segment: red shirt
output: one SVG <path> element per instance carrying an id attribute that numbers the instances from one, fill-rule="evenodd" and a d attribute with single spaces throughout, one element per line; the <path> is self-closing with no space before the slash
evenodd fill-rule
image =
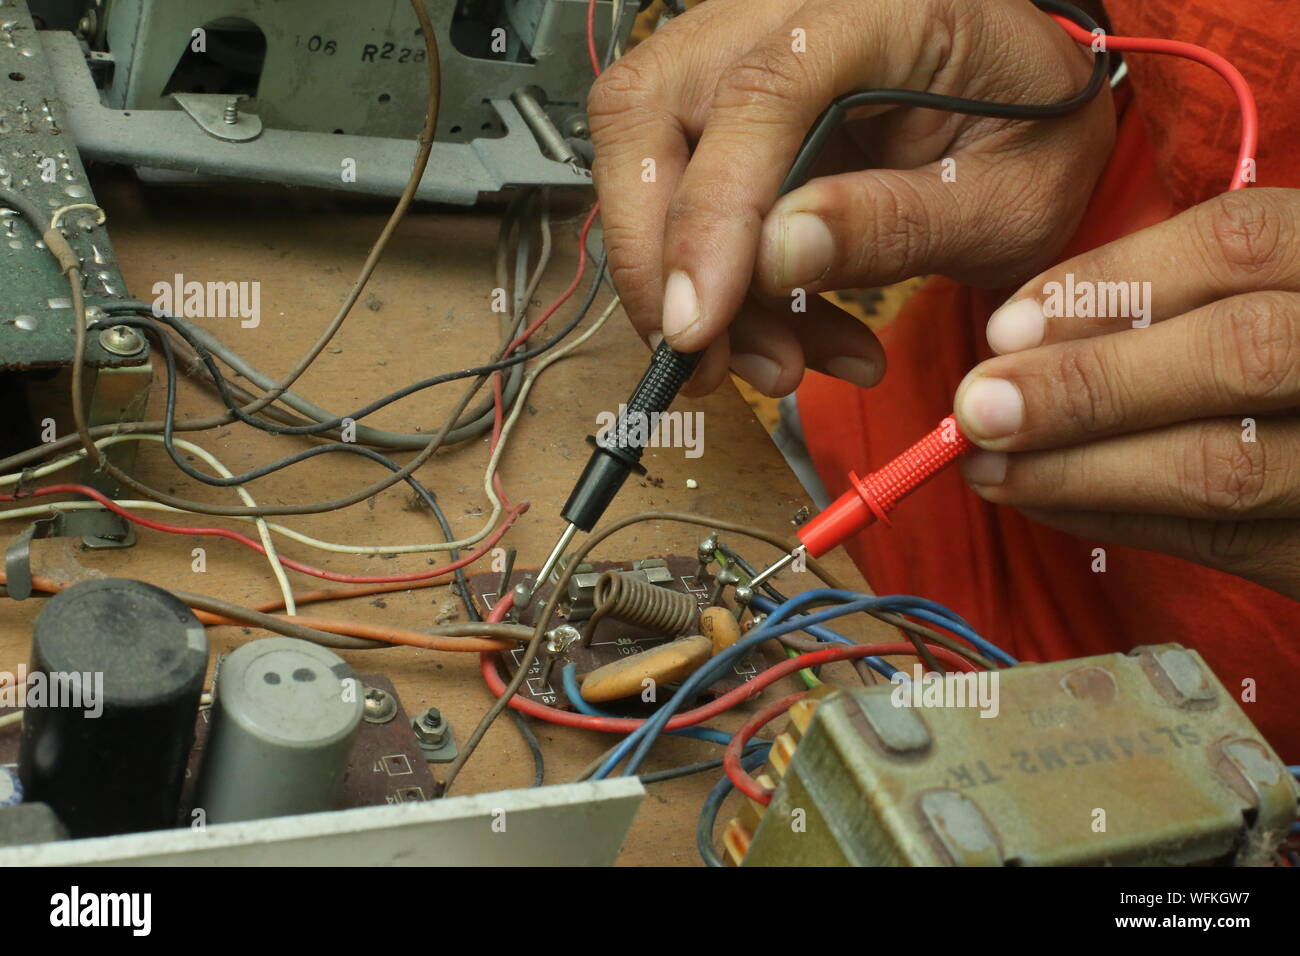
<path id="1" fill-rule="evenodd" d="M 1035 525 L 1013 509 L 986 504 L 966 487 L 956 468 L 950 468 L 899 506 L 889 527 L 872 527 L 846 546 L 877 593 L 911 593 L 939 600 L 970 620 L 981 632 L 1021 659 L 1042 661 L 1122 651 L 1143 644 L 1177 642 L 1199 651 L 1285 761 L 1300 764 L 1300 604 L 1245 580 L 1169 556 L 1105 544 L 1106 572 L 1092 572 L 1092 549 L 1100 545 Z M 832 497 L 846 490 L 848 471 L 876 468 L 911 444 L 950 412 L 956 386 L 971 367 L 992 354 L 983 335 L 988 317 L 1010 290 L 993 294 L 936 278 L 915 295 L 882 334 L 890 365 L 882 384 L 868 391 L 810 372 L 797 396 L 812 457 Z M 1240 123 L 1235 101 L 1221 78 L 1200 64 L 1154 54 L 1128 54 L 1133 96 L 1121 116 L 1116 148 L 1092 198 L 1092 207 L 1062 259 L 1143 228 L 1222 191 L 1234 168 Z M 1259 185 L 1300 187 L 1300 26 L 1292 0 L 1106 0 L 1116 35 L 1158 36 L 1198 43 L 1226 56 L 1250 80 L 1260 111 Z M 1241 700 L 1252 684 L 1254 700 Z"/>

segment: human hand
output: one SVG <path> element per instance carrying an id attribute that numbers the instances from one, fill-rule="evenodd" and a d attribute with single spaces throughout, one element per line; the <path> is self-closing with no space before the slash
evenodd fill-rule
<path id="1" fill-rule="evenodd" d="M 593 87 L 588 109 L 596 153 L 595 174 L 613 277 L 636 329 L 650 342 L 659 331 L 679 351 L 707 350 L 688 392 L 709 391 L 732 369 L 769 396 L 792 392 L 808 366 L 865 387 L 883 375 L 884 357 L 870 330 L 813 293 L 841 288 L 876 286 L 931 272 L 986 286 L 1013 285 L 1050 263 L 1074 230 L 1111 147 L 1114 125 L 1108 89 L 1073 115 L 1045 122 L 1011 122 L 922 109 L 893 109 L 850 120 L 827 144 L 813 180 L 777 201 L 778 191 L 810 126 L 833 98 L 860 88 L 906 88 L 1001 102 L 1044 103 L 1067 99 L 1087 82 L 1092 57 L 1027 0 L 879 0 L 870 4 L 847 0 L 710 0 L 671 22 L 610 67 Z M 798 289 L 806 293 L 806 312 L 793 312 Z"/>
<path id="2" fill-rule="evenodd" d="M 968 481 L 985 500 L 1017 507 L 1039 522 L 1082 537 L 1172 554 L 1252 580 L 1300 600 L 1300 242 L 1300 190 L 1258 188 L 1224 194 L 1169 220 L 1058 265 L 1027 283 L 989 321 L 988 340 L 998 355 L 973 369 L 958 388 L 955 408 L 960 428 L 981 448 L 962 464 Z M 1044 318 L 1043 307 L 1070 275 L 1077 291 L 1085 284 L 1147 282 L 1150 295 L 1136 324 L 1131 317 Z"/>

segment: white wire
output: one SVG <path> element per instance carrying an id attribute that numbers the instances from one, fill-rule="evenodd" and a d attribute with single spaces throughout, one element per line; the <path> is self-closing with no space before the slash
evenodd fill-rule
<path id="1" fill-rule="evenodd" d="M 278 534 L 312 548 L 326 552 L 359 555 L 426 553 L 444 551 L 474 543 L 486 536 L 495 525 L 503 509 L 492 482 L 508 438 L 525 406 L 525 400 L 537 377 L 554 362 L 569 355 L 603 328 L 621 301 L 616 297 L 591 326 L 561 349 L 550 354 L 525 377 L 511 414 L 503 425 L 501 437 L 487 467 L 485 487 L 494 508 L 482 531 L 463 542 L 398 545 L 348 545 L 321 540 L 279 524 L 248 516 L 235 516 L 239 521 L 260 523 Z M 0 511 L 0 519 L 30 517 L 58 511 L 93 510 L 103 507 L 96 502 L 75 501 L 54 503 Z M 50 464 L 22 473 L 0 476 L 0 487 L 43 476 L 74 464 L 86 456 L 83 449 Z M 125 500 L 116 502 L 127 510 L 144 510 L 183 514 L 191 513 L 154 501 Z M 94 444 L 103 447 L 123 441 L 144 440 L 161 441 L 160 435 L 124 434 L 101 439 Z M 203 456 L 209 453 L 188 442 L 176 438 L 176 444 Z"/>
<path id="2" fill-rule="evenodd" d="M 247 519 L 257 525 L 259 536 L 284 601 L 287 615 L 296 615 L 297 611 L 292 589 L 280 560 L 267 522 L 258 516 Z M 103 507 L 97 502 L 61 502 L 0 512 L 0 519 L 18 518 L 63 511 L 97 509 Z M 65 468 L 85 457 L 85 448 L 47 465 L 22 473 L 0 476 L 0 487 L 16 484 L 25 479 L 40 477 Z M 176 446 L 192 453 L 204 461 L 222 477 L 229 478 L 233 473 L 208 450 L 183 439 L 174 439 Z M 96 446 L 101 448 L 124 441 L 144 440 L 162 443 L 164 437 L 153 434 L 129 434 L 112 436 L 96 441 Z M 257 504 L 243 485 L 235 485 L 235 489 L 243 502 L 251 508 Z M 117 502 L 126 509 L 135 510 L 145 503 L 140 502 Z M 180 509 L 168 508 L 171 512 L 184 513 Z"/>
<path id="3" fill-rule="evenodd" d="M 614 34 L 617 35 L 622 18 L 623 12 L 624 0 L 616 0 L 612 5 L 612 21 L 611 28 Z M 615 40 L 613 55 L 614 60 L 621 58 L 623 51 L 621 43 Z"/>

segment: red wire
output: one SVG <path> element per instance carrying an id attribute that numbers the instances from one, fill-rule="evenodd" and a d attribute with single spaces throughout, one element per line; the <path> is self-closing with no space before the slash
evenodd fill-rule
<path id="1" fill-rule="evenodd" d="M 506 508 L 506 515 L 501 525 L 473 552 L 444 566 L 410 574 L 384 575 L 349 575 L 323 570 L 280 555 L 278 560 L 285 567 L 310 576 L 341 583 L 376 584 L 412 582 L 431 579 L 467 566 L 491 550 L 529 506 L 527 502 L 514 507 L 508 502 L 499 474 L 493 474 L 494 487 Z M 229 529 L 214 527 L 188 527 L 157 522 L 128 511 L 93 488 L 77 484 L 60 484 L 37 489 L 19 495 L 1 494 L 0 501 L 12 502 L 26 498 L 68 493 L 88 497 L 139 526 L 171 534 L 221 537 L 235 541 L 265 556 L 265 550 L 259 541 Z M 590 212 L 580 233 L 579 260 L 573 280 L 565 291 L 549 305 L 542 315 L 510 344 L 504 354 L 508 354 L 526 341 L 571 297 L 586 271 L 586 239 L 599 210 L 598 203 Z M 504 415 L 500 374 L 494 376 L 494 422 L 492 445 L 494 449 L 500 437 Z"/>
<path id="2" fill-rule="evenodd" d="M 502 354 L 508 355 L 525 342 L 573 295 L 585 274 L 587 261 L 586 252 L 586 239 L 599 211 L 598 202 L 588 215 L 580 232 L 577 270 L 569 286 L 553 301 L 539 318 L 516 337 Z M 503 372 L 497 372 L 493 377 L 494 409 L 494 421 L 490 449 L 495 450 L 502 432 L 504 416 L 504 402 L 502 384 Z M 504 507 L 510 507 L 498 469 L 493 476 L 493 486 Z"/>
<path id="3" fill-rule="evenodd" d="M 1236 96 L 1241 116 L 1241 135 L 1236 169 L 1228 187 L 1229 191 L 1242 188 L 1248 184 L 1246 179 L 1247 165 L 1255 159 L 1258 137 L 1258 119 L 1256 103 L 1248 83 L 1241 73 L 1228 60 L 1216 53 L 1198 45 L 1176 40 L 1118 36 L 1104 34 L 1105 49 L 1123 52 L 1138 52 L 1171 55 L 1198 62 L 1214 70 L 1227 82 Z M 1082 44 L 1091 45 L 1097 37 L 1081 26 L 1061 16 L 1053 14 L 1053 18 L 1062 26 L 1071 38 Z"/>
<path id="4" fill-rule="evenodd" d="M 915 655 L 914 644 L 901 642 L 848 646 L 840 645 L 788 659 L 764 671 L 753 679 L 702 706 L 671 717 L 665 728 L 670 730 L 697 724 L 710 719 L 755 696 L 776 681 L 801 669 L 833 662 L 877 655 Z M 642 719 L 592 716 L 553 708 L 516 694 L 508 704 L 520 712 L 555 724 L 609 733 L 624 734 L 634 731 L 644 723 Z M 486 684 L 496 697 L 503 696 L 506 686 L 497 673 L 494 653 L 481 653 L 480 668 Z M 972 671 L 976 669 L 970 661 L 941 646 L 928 645 L 939 660 L 961 671 Z M 489 623 L 502 621 L 513 602 L 513 596 L 508 594 L 497 601 L 487 616 Z"/>
<path id="5" fill-rule="evenodd" d="M 586 36 L 588 53 L 593 73 L 596 77 L 600 76 L 602 71 L 595 41 L 595 22 L 596 0 L 588 0 L 586 16 Z"/>
<path id="6" fill-rule="evenodd" d="M 762 727 L 787 711 L 796 703 L 808 694 L 807 690 L 786 697 L 769 705 L 754 715 L 733 737 L 724 751 L 723 764 L 724 770 L 737 790 L 765 806 L 770 804 L 772 792 L 757 781 L 744 769 L 741 760 L 744 746 L 753 738 Z"/>
<path id="7" fill-rule="evenodd" d="M 172 525 L 154 521 L 129 511 L 94 488 L 77 484 L 58 484 L 35 489 L 20 495 L 6 494 L 0 495 L 0 501 L 16 501 L 59 494 L 76 494 L 93 499 L 109 510 L 142 527 L 171 534 L 220 537 L 235 541 L 265 556 L 265 549 L 259 541 L 234 531 L 218 527 L 196 527 Z M 509 510 L 500 526 L 473 552 L 447 565 L 409 574 L 389 575 L 347 575 L 312 567 L 280 555 L 280 563 L 287 568 L 315 577 L 342 583 L 371 584 L 413 582 L 440 576 L 473 563 L 493 548 L 503 535 L 528 508 L 528 504 L 524 503 Z"/>
<path id="8" fill-rule="evenodd" d="M 587 260 L 586 245 L 588 234 L 599 212 L 600 204 L 596 202 L 584 223 L 579 235 L 578 264 L 576 274 L 568 287 L 541 315 L 538 319 L 516 337 L 502 354 L 508 355 L 533 334 L 574 294 L 585 273 Z"/>
<path id="9" fill-rule="evenodd" d="M 886 512 L 930 477 L 975 448 L 959 431 L 952 442 L 948 431 L 956 426 L 947 419 L 901 456 L 863 478 L 850 474 L 850 490 L 801 529 L 798 535 L 810 555 L 820 556 L 878 519 L 887 522 Z M 1258 144 L 1258 117 L 1254 97 L 1244 76 L 1225 58 L 1202 47 L 1181 41 L 1094 34 L 1060 15 L 1052 15 L 1072 39 L 1089 46 L 1102 35 L 1107 49 L 1123 52 L 1146 52 L 1177 56 L 1198 62 L 1216 71 L 1227 82 L 1237 97 L 1241 118 L 1241 136 L 1236 168 L 1227 189 L 1238 190 L 1248 184 L 1247 176 Z"/>

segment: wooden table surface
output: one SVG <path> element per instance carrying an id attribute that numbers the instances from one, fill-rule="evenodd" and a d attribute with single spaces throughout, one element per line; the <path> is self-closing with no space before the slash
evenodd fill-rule
<path id="1" fill-rule="evenodd" d="M 390 208 L 382 202 L 247 185 L 195 187 L 141 185 L 124 172 L 100 170 L 95 183 L 129 288 L 148 301 L 156 281 L 260 281 L 262 323 L 244 330 L 236 319 L 202 319 L 202 324 L 265 372 L 279 377 L 309 345 L 338 308 Z M 495 344 L 497 316 L 489 310 L 500 202 L 470 210 L 418 207 L 407 217 L 351 318 L 295 389 L 341 415 L 408 381 L 485 361 Z M 507 494 L 532 506 L 504 541 L 518 549 L 520 567 L 539 565 L 561 527 L 558 512 L 589 452 L 584 440 L 600 411 L 617 409 L 643 370 L 648 353 L 620 314 L 593 341 L 541 376 L 501 463 Z M 806 497 L 768 436 L 733 388 L 727 387 L 702 400 L 681 400 L 679 408 L 704 412 L 704 454 L 689 460 L 680 449 L 649 449 L 645 460 L 651 480 L 631 479 L 607 517 L 660 509 L 687 511 L 755 525 L 786 535 Z M 143 532 L 132 549 L 88 552 L 74 538 L 35 542 L 33 570 L 67 580 L 99 575 L 126 576 L 250 605 L 279 597 L 264 558 L 231 542 Z M 477 656 L 403 648 L 342 653 L 361 672 L 384 672 L 394 681 L 408 712 L 436 704 L 464 740 L 492 700 L 478 673 Z M 645 865 L 698 865 L 693 834 L 700 803 L 719 775 L 715 772 L 651 786 L 619 861 Z M 429 514 L 411 508 L 412 493 L 403 485 L 344 511 L 280 519 L 307 533 L 334 541 L 400 543 L 442 539 Z M 441 452 L 417 474 L 437 495 L 458 535 L 478 530 L 487 515 L 482 483 L 488 445 L 482 438 Z M 250 485 L 260 504 L 336 498 L 374 480 L 381 470 L 357 457 L 327 455 Z M 421 629 L 439 617 L 464 618 L 448 588 L 429 588 L 318 606 L 305 613 Z M 521 787 L 531 782 L 533 764 L 512 720 L 499 719 L 457 781 L 454 795 Z M 270 436 L 243 426 L 189 435 L 237 473 L 305 446 L 305 439 Z M 693 555 L 702 529 L 663 524 L 637 525 L 596 550 L 594 558 L 619 560 L 671 553 Z M 566 782 L 612 742 L 606 736 L 534 722 L 547 760 L 547 782 Z M 373 415 L 366 423 L 395 430 L 432 429 L 440 423 L 464 387 L 458 383 L 419 394 Z M 547 303 L 569 283 L 575 267 L 581 196 L 556 207 L 554 262 L 537 295 Z M 284 553 L 332 570 L 356 574 L 400 574 L 428 567 L 424 554 L 389 559 L 326 554 L 280 538 Z M 155 443 L 141 444 L 138 477 L 181 496 L 234 503 L 233 491 L 206 487 L 179 474 Z M 0 669 L 12 670 L 27 659 L 30 629 L 43 601 L 0 602 Z M 717 755 L 717 747 L 698 740 L 663 739 L 648 769 L 668 767 Z M 183 379 L 179 418 L 199 417 L 217 411 L 216 399 Z M 265 632 L 221 627 L 210 632 L 214 651 L 224 652 Z M 158 417 L 163 403 L 162 363 L 156 363 L 149 418 Z M 774 555 L 769 547 L 723 536 L 758 563 Z M 856 637 L 894 633 L 872 622 L 856 622 L 845 631 Z M 815 586 L 811 574 L 783 575 L 781 584 L 793 592 Z M 844 581 L 862 580 L 841 553 L 829 565 Z M 191 549 L 206 547 L 206 572 L 192 571 Z M 322 583 L 290 572 L 296 590 L 316 589 Z M 178 523 L 248 525 L 216 519 L 181 516 Z M 736 727 L 748 709 L 725 715 L 718 726 Z M 4 528 L 5 539 L 24 527 L 14 520 Z"/>

